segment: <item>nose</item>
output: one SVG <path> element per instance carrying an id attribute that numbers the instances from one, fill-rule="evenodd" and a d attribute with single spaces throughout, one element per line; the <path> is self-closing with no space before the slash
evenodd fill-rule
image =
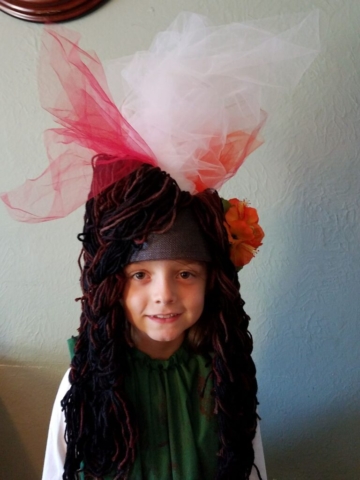
<path id="1" fill-rule="evenodd" d="M 162 304 L 164 305 L 174 303 L 176 298 L 176 289 L 174 283 L 165 275 L 160 275 L 154 285 L 153 297 L 156 304 Z"/>

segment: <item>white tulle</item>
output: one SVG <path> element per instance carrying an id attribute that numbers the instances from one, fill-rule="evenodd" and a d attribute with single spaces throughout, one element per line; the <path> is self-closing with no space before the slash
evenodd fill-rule
<path id="1" fill-rule="evenodd" d="M 264 110 L 270 110 L 274 102 L 269 101 L 280 92 L 294 87 L 319 51 L 318 10 L 309 14 L 284 16 L 252 22 L 213 26 L 207 18 L 193 13 L 181 13 L 167 30 L 158 34 L 153 41 L 148 51 L 139 52 L 132 56 L 109 62 L 106 69 L 108 84 L 117 107 L 154 153 L 161 167 L 173 176 L 182 188 L 194 193 L 196 189 L 192 181 L 203 159 L 199 152 L 205 152 L 212 148 L 216 138 L 216 151 L 221 153 L 229 134 L 239 130 L 250 133 L 259 127 L 264 118 Z M 220 168 L 214 165 L 214 176 Z M 219 181 L 214 186 L 219 187 Z"/>

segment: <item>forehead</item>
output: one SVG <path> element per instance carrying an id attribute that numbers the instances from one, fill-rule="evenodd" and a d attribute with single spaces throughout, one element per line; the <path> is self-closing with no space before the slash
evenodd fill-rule
<path id="1" fill-rule="evenodd" d="M 125 268 L 124 271 L 143 269 L 153 270 L 158 269 L 182 269 L 191 268 L 199 270 L 206 270 L 206 262 L 197 261 L 189 259 L 164 259 L 160 260 L 147 260 L 129 263 Z"/>

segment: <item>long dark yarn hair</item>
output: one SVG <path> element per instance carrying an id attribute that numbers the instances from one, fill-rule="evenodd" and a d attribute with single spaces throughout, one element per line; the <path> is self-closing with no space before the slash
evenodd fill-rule
<path id="1" fill-rule="evenodd" d="M 212 353 L 212 375 L 215 411 L 218 421 L 219 443 L 217 480 L 248 480 L 255 457 L 252 444 L 256 428 L 257 385 L 255 377 L 255 367 L 251 357 L 252 339 L 248 329 L 249 318 L 243 309 L 244 303 L 240 296 L 237 273 L 229 257 L 229 247 L 223 221 L 222 203 L 216 191 L 206 190 L 194 196 L 182 191 L 171 177 L 156 167 L 144 165 L 87 202 L 83 234 L 78 235 L 83 244 L 79 262 L 81 270 L 82 304 L 79 332 L 69 378 L 71 387 L 62 401 L 66 422 L 67 451 L 63 479 L 72 480 L 79 478 L 77 472 L 83 467 L 88 478 L 100 479 L 111 472 L 115 480 L 126 479 L 134 462 L 136 442 L 139 434 L 134 410 L 127 398 L 123 380 L 130 370 L 125 356 L 129 346 L 127 322 L 120 301 L 125 281 L 122 271 L 135 249 L 139 249 L 150 233 L 161 233 L 171 228 L 178 211 L 185 207 L 192 209 L 207 240 L 212 260 L 209 270 L 208 286 L 203 314 L 187 336 L 195 352 Z"/>

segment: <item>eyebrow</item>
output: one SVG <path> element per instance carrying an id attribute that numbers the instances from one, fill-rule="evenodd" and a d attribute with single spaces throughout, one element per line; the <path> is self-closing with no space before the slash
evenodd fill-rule
<path id="1" fill-rule="evenodd" d="M 174 261 L 181 265 L 186 267 L 189 266 L 198 267 L 202 267 L 206 268 L 206 263 L 204 262 L 193 260 L 179 259 Z M 124 271 L 128 269 L 136 269 L 134 270 L 145 268 L 148 266 L 143 264 L 148 262 L 146 261 L 141 261 L 139 262 L 133 262 L 126 265 L 123 269 Z"/>
<path id="2" fill-rule="evenodd" d="M 178 262 L 184 265 L 190 265 L 202 267 L 205 266 L 203 262 L 190 260 L 181 260 Z"/>

